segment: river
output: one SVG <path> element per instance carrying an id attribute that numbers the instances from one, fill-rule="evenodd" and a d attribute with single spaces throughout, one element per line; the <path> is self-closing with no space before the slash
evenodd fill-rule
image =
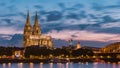
<path id="1" fill-rule="evenodd" d="M 100 63 L 96 62 L 92 63 L 85 62 L 87 63 L 4 63 L 0 64 L 0 68 L 120 68 L 120 63 Z"/>

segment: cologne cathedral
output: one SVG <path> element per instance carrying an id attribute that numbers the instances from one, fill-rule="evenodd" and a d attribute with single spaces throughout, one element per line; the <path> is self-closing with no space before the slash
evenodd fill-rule
<path id="1" fill-rule="evenodd" d="M 47 36 L 42 34 L 41 31 L 40 26 L 38 20 L 37 11 L 36 13 L 33 27 L 31 26 L 30 21 L 29 13 L 28 11 L 27 16 L 26 23 L 24 29 L 24 34 L 23 38 L 24 36 L 23 43 L 23 47 L 32 46 L 37 46 L 37 45 L 41 47 L 44 47 L 53 48 L 53 45 L 51 36 Z"/>

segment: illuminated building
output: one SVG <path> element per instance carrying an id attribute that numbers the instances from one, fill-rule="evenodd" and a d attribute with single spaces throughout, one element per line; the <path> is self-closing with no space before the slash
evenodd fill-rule
<path id="1" fill-rule="evenodd" d="M 23 43 L 23 47 L 31 46 L 35 45 L 33 46 L 38 45 L 40 45 L 38 46 L 45 47 L 43 46 L 50 48 L 54 47 L 53 46 L 52 40 L 51 36 L 47 36 L 42 34 L 41 32 L 40 25 L 39 25 L 37 13 L 36 12 L 35 19 L 33 27 L 31 26 L 30 21 L 29 13 L 28 11 L 27 16 L 26 23 L 24 29 L 24 36 Z"/>
<path id="2" fill-rule="evenodd" d="M 78 42 L 76 46 L 76 50 L 77 49 L 81 48 L 80 42 Z"/>

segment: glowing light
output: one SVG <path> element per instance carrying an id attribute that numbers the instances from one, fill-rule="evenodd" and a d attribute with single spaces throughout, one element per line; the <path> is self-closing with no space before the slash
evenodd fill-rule
<path id="1" fill-rule="evenodd" d="M 3 68 L 6 68 L 6 64 L 4 63 L 2 64 Z"/>
<path id="2" fill-rule="evenodd" d="M 43 64 L 43 62 L 40 62 L 40 64 Z"/>
<path id="3" fill-rule="evenodd" d="M 18 63 L 18 67 L 21 68 L 23 68 L 23 63 L 21 62 L 22 63 Z"/>
<path id="4" fill-rule="evenodd" d="M 107 63 L 110 64 L 110 62 Z"/>
<path id="5" fill-rule="evenodd" d="M 32 66 L 34 66 L 32 62 L 30 62 L 30 68 L 35 68 Z"/>
<path id="6" fill-rule="evenodd" d="M 50 64 L 50 68 L 53 68 L 53 63 L 48 63 Z"/>
<path id="7" fill-rule="evenodd" d="M 88 62 L 86 62 L 86 65 L 88 65 Z"/>
<path id="8" fill-rule="evenodd" d="M 98 63 L 99 62 L 94 62 L 94 65 L 97 65 Z"/>
<path id="9" fill-rule="evenodd" d="M 40 63 L 40 68 L 43 68 L 43 63 Z"/>
<path id="10" fill-rule="evenodd" d="M 81 64 L 81 62 L 78 62 L 78 64 Z"/>
<path id="11" fill-rule="evenodd" d="M 8 68 L 11 68 L 11 63 L 8 63 Z"/>
<path id="12" fill-rule="evenodd" d="M 69 68 L 69 63 L 66 63 L 66 68 Z"/>

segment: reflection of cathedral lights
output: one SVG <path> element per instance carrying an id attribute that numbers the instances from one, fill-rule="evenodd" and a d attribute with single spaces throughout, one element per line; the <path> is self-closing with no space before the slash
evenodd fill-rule
<path id="1" fill-rule="evenodd" d="M 53 44 L 51 36 L 43 35 L 41 32 L 40 26 L 38 22 L 38 17 L 36 12 L 35 21 L 33 27 L 31 26 L 30 21 L 29 13 L 28 11 L 26 23 L 24 29 L 24 36 L 23 43 L 23 47 L 31 46 L 34 45 L 45 46 L 49 48 L 53 48 Z"/>
<path id="2" fill-rule="evenodd" d="M 23 63 L 18 63 L 18 68 L 23 68 Z"/>
<path id="3" fill-rule="evenodd" d="M 35 68 L 33 67 L 34 65 L 31 61 L 30 63 L 30 67 L 28 68 Z"/>

